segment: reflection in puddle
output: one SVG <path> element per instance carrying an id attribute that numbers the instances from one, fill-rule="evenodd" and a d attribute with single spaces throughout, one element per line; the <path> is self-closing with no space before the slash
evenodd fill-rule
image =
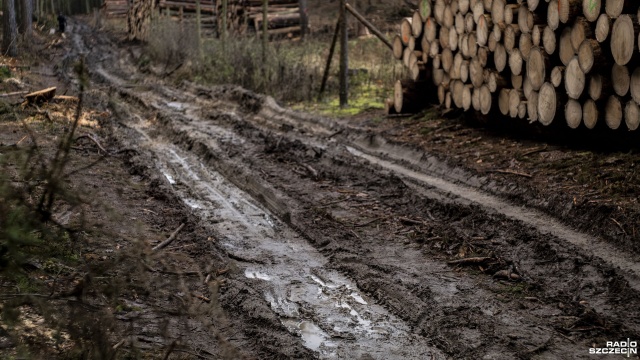
<path id="1" fill-rule="evenodd" d="M 174 178 L 171 175 L 164 171 L 162 171 L 163 174 L 167 179 L 171 185 L 177 184 Z"/>
<path id="2" fill-rule="evenodd" d="M 186 106 L 182 103 L 178 102 L 171 102 L 167 103 L 167 106 L 174 109 L 179 110 L 183 110 L 185 107 Z"/>
<path id="3" fill-rule="evenodd" d="M 306 347 L 313 350 L 318 350 L 322 344 L 326 347 L 333 347 L 336 345 L 326 340 L 330 337 L 323 330 L 311 321 L 299 321 L 287 319 L 288 320 L 283 320 L 283 324 L 288 328 L 301 335 Z"/>
<path id="4" fill-rule="evenodd" d="M 253 279 L 258 279 L 266 281 L 270 281 L 271 277 L 268 275 L 264 273 L 258 271 L 254 271 L 249 269 L 245 269 L 245 277 Z"/>

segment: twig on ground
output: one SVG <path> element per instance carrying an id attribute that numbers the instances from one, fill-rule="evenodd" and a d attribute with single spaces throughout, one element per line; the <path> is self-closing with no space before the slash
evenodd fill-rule
<path id="1" fill-rule="evenodd" d="M 618 226 L 625 235 L 629 235 L 627 233 L 620 222 L 613 218 L 610 218 L 611 221 Z"/>
<path id="2" fill-rule="evenodd" d="M 400 222 L 407 224 L 416 225 L 423 225 L 423 222 L 421 221 L 408 218 L 404 217 L 399 217 Z"/>
<path id="3" fill-rule="evenodd" d="M 100 143 L 93 135 L 89 134 L 85 134 L 78 137 L 74 140 L 76 141 L 83 138 L 87 138 L 94 142 L 98 147 L 99 149 L 105 153 L 105 154 L 110 155 L 110 154 Z"/>
<path id="4" fill-rule="evenodd" d="M 168 238 L 159 244 L 152 248 L 153 251 L 156 251 L 165 247 L 173 241 L 177 235 L 183 228 L 185 225 L 185 223 L 182 223 Z"/>
<path id="5" fill-rule="evenodd" d="M 379 217 L 377 218 L 376 218 L 367 222 L 360 224 L 355 224 L 351 226 L 355 227 L 363 227 L 378 221 L 387 218 L 385 217 Z"/>
<path id="6" fill-rule="evenodd" d="M 531 149 L 528 151 L 527 151 L 520 156 L 525 157 L 531 155 L 535 153 L 542 152 L 547 150 L 547 145 L 544 145 L 544 146 Z"/>
<path id="7" fill-rule="evenodd" d="M 462 265 L 460 266 L 469 265 L 478 265 L 486 263 L 491 261 L 495 261 L 497 259 L 490 257 L 472 257 L 470 258 L 466 258 L 457 260 L 449 261 L 448 264 L 451 265 Z"/>
<path id="8" fill-rule="evenodd" d="M 516 175 L 524 177 L 530 178 L 534 177 L 530 174 L 524 173 L 506 169 L 505 170 L 501 170 L 497 169 L 495 170 L 488 170 L 488 172 L 500 173 L 505 174 L 509 174 Z"/>
<path id="9" fill-rule="evenodd" d="M 307 164 L 303 164 L 303 165 L 305 168 L 310 174 L 313 179 L 317 179 L 318 178 L 318 174 L 317 170 L 316 170 L 311 166 Z"/>
<path id="10" fill-rule="evenodd" d="M 126 341 L 126 339 L 123 339 L 114 345 L 112 347 L 113 350 L 116 350 L 123 345 Z"/>

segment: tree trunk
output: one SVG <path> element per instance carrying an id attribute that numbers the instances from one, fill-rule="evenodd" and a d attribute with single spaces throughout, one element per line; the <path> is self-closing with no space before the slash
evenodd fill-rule
<path id="1" fill-rule="evenodd" d="M 3 49 L 7 55 L 13 57 L 17 56 L 17 36 L 18 32 L 16 20 L 15 0 L 3 0 L 3 18 L 2 16 L 3 24 Z"/>
<path id="2" fill-rule="evenodd" d="M 33 0 L 21 0 L 21 16 L 20 31 L 23 35 L 23 39 L 27 41 L 29 40 L 32 34 L 33 4 Z"/>
<path id="3" fill-rule="evenodd" d="M 301 38 L 304 40 L 308 32 L 309 25 L 307 0 L 299 0 L 299 12 L 300 18 Z"/>

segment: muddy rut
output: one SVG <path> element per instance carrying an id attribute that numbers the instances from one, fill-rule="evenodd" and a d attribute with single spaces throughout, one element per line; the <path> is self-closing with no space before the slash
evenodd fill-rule
<path id="1" fill-rule="evenodd" d="M 149 76 L 138 76 L 129 48 L 119 49 L 106 38 L 96 37 L 85 25 L 77 24 L 73 39 L 77 52 L 87 54 L 95 82 L 112 88 L 118 123 L 114 131 L 122 142 L 136 147 L 162 176 L 166 184 L 219 239 L 219 245 L 239 269 L 230 275 L 235 286 L 219 295 L 224 308 L 238 320 L 233 324 L 252 344 L 256 357 L 298 357 L 380 359 L 439 359 L 588 358 L 590 347 L 610 341 L 640 338 L 640 269 L 638 259 L 594 237 L 572 230 L 557 219 L 499 197 L 499 190 L 485 180 L 451 167 L 429 156 L 349 126 L 348 121 L 338 121 L 297 113 L 280 107 L 274 100 L 233 86 L 209 88 L 187 83 L 173 87 Z"/>

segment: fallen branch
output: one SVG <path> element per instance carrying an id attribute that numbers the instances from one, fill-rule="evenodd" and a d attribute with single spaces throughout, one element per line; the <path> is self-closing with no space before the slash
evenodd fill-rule
<path id="1" fill-rule="evenodd" d="M 19 91 L 17 92 L 6 93 L 0 94 L 0 98 L 9 97 L 21 95 L 27 94 L 29 92 L 25 91 Z"/>
<path id="2" fill-rule="evenodd" d="M 506 169 L 507 170 L 501 170 L 497 169 L 495 170 L 488 170 L 488 172 L 500 173 L 505 174 L 509 174 L 516 175 L 529 178 L 532 178 L 533 176 L 529 174 L 515 171 Z"/>
<path id="3" fill-rule="evenodd" d="M 87 135 L 82 135 L 76 138 L 75 141 L 76 141 L 83 138 L 87 138 L 94 142 L 98 147 L 101 150 L 108 155 L 110 154 L 99 142 L 93 135 L 85 134 Z"/>
<path id="4" fill-rule="evenodd" d="M 202 295 L 195 293 L 193 293 L 194 296 L 199 299 L 207 303 L 210 303 L 211 301 L 210 299 Z"/>
<path id="5" fill-rule="evenodd" d="M 407 224 L 418 225 L 422 225 L 423 223 L 424 222 L 408 218 L 403 217 L 399 217 L 400 222 Z"/>
<path id="6" fill-rule="evenodd" d="M 186 223 L 182 223 L 168 238 L 159 244 L 152 248 L 153 251 L 156 251 L 165 247 L 173 241 L 176 237 L 179 232 L 184 228 L 185 224 Z"/>
<path id="7" fill-rule="evenodd" d="M 316 170 L 311 166 L 307 164 L 303 164 L 305 168 L 310 174 L 313 179 L 318 179 L 318 174 L 317 170 Z"/>
<path id="8" fill-rule="evenodd" d="M 451 265 L 467 266 L 468 265 L 480 265 L 484 264 L 488 262 L 495 261 L 496 259 L 492 257 L 472 257 L 470 258 L 466 258 L 457 260 L 449 261 L 448 264 Z"/>
<path id="9" fill-rule="evenodd" d="M 380 217 L 376 218 L 367 222 L 360 224 L 355 224 L 351 226 L 355 227 L 363 227 L 371 224 L 380 220 L 384 219 L 384 217 Z"/>
<path id="10" fill-rule="evenodd" d="M 625 235 L 629 235 L 627 233 L 620 222 L 613 218 L 610 218 L 611 221 L 618 226 Z"/>
<path id="11" fill-rule="evenodd" d="M 527 151 L 520 156 L 524 157 L 535 153 L 546 151 L 544 150 L 547 150 L 547 147 L 546 145 L 541 147 L 530 149 L 532 150 Z"/>

